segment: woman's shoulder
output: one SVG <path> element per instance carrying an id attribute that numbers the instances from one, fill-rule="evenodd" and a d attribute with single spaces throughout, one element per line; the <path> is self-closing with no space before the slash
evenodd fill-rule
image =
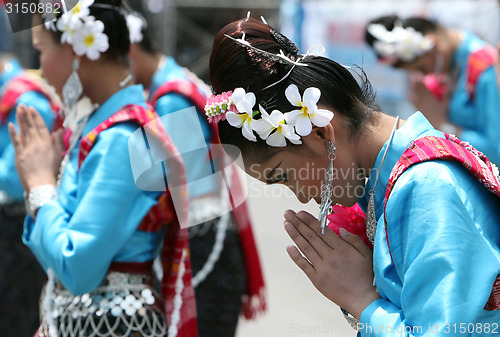
<path id="1" fill-rule="evenodd" d="M 460 200 L 465 204 L 490 201 L 491 202 L 498 202 L 498 198 L 492 193 L 471 173 L 462 165 L 459 162 L 450 160 L 433 160 L 415 164 L 405 171 L 395 183 L 391 196 L 397 199 L 401 197 L 406 198 L 409 196 L 416 198 L 423 196 L 430 202 L 434 199 L 450 199 Z"/>

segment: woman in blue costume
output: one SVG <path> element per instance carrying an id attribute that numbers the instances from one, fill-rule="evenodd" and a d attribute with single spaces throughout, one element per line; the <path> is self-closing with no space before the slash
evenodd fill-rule
<path id="1" fill-rule="evenodd" d="M 2 234 L 0 238 L 0 276 L 0 292 L 2 296 L 0 303 L 0 331 L 9 336 L 31 336 L 38 323 L 38 302 L 41 288 L 46 278 L 35 258 L 21 240 L 23 221 L 26 213 L 24 208 L 23 195 L 23 188 L 16 171 L 14 149 L 9 137 L 8 126 L 10 122 L 16 124 L 15 114 L 17 106 L 22 105 L 32 106 L 39 111 L 48 128 L 52 129 L 57 111 L 53 111 L 50 100 L 55 96 L 49 94 L 47 85 L 34 75 L 28 74 L 16 60 L 4 55 L 0 55 L 0 118 L 0 224 L 2 224 Z"/>
<path id="2" fill-rule="evenodd" d="M 414 18 L 402 19 L 396 16 L 386 16 L 372 20 L 367 26 L 365 37 L 367 42 L 374 50 L 381 61 L 393 67 L 413 72 L 417 71 L 424 74 L 423 83 L 416 84 L 415 93 L 418 107 L 435 127 L 445 132 L 454 134 L 461 139 L 468 142 L 481 151 L 493 162 L 500 166 L 500 146 L 498 140 L 500 136 L 500 115 L 498 111 L 500 107 L 500 92 L 498 87 L 495 66 L 498 60 L 498 51 L 470 31 L 446 28 L 433 21 L 423 18 Z M 434 93 L 436 97 L 431 96 L 430 92 Z"/>
<path id="3" fill-rule="evenodd" d="M 210 122 L 218 123 L 221 142 L 238 146 L 242 153 L 247 173 L 268 184 L 285 184 L 305 203 L 312 199 L 321 204 L 319 221 L 307 212 L 286 211 L 284 228 L 298 246 L 286 248 L 290 256 L 321 293 L 354 316 L 349 318 L 361 336 L 493 336 L 499 334 L 500 304 L 498 296 L 500 267 L 500 210 L 498 172 L 486 159 L 474 159 L 474 163 L 484 168 L 484 185 L 458 161 L 461 153 L 469 159 L 479 158 L 477 153 L 434 129 L 422 114 L 417 112 L 405 121 L 384 114 L 373 103 L 373 97 L 367 80 L 360 86 L 347 68 L 324 57 L 298 54 L 298 48 L 284 36 L 263 22 L 248 18 L 228 24 L 216 36 L 210 62 L 210 79 L 215 94 L 206 105 Z M 339 236 L 324 226 L 329 206 L 336 203 L 349 207 L 358 202 L 366 212 L 367 235 L 374 244 L 373 253 L 358 236 L 349 233 L 349 223 L 344 224 Z M 409 151 L 425 150 L 432 154 L 438 147 L 420 145 L 423 141 L 444 143 L 443 154 L 452 153 L 447 160 L 432 160 L 417 163 L 405 170 L 399 169 L 394 173 L 402 173 L 396 181 L 391 172 L 400 158 L 409 158 Z M 392 188 L 384 213 L 384 199 L 388 187 Z M 459 149 L 457 156 L 449 149 Z"/>
<path id="4" fill-rule="evenodd" d="M 84 336 L 98 334 L 102 336 L 167 336 L 167 319 L 160 300 L 155 295 L 151 270 L 152 262 L 159 253 L 168 219 L 161 218 L 175 212 L 155 209 L 163 197 L 163 190 L 150 184 L 148 190 L 140 189 L 133 166 L 147 167 L 152 164 L 144 149 L 140 158 L 131 156 L 146 140 L 141 133 L 146 132 L 148 145 L 153 149 L 159 147 L 146 124 L 159 117 L 147 107 L 141 85 L 132 85 L 127 60 L 130 42 L 122 1 L 80 1 L 66 13 L 34 28 L 33 45 L 40 53 L 41 72 L 63 98 L 68 112 L 66 122 L 71 131 L 65 158 L 60 158 L 64 148 L 62 139 L 51 136 L 42 124 L 40 115 L 34 109 L 19 109 L 17 116 L 20 128 L 19 134 L 10 124 L 10 131 L 15 147 L 18 172 L 27 193 L 28 216 L 25 220 L 23 238 L 49 276 L 42 300 L 43 316 L 39 336 Z M 190 281 L 189 258 L 184 246 L 164 246 L 163 251 L 176 251 L 169 256 L 179 275 L 177 288 L 165 288 L 180 304 L 165 303 L 169 316 L 169 335 L 195 336 L 196 326 L 186 334 L 186 327 L 196 318 Z M 87 112 L 78 120 L 71 108 L 83 94 L 95 105 L 95 110 Z M 166 277 L 177 277 L 176 271 L 164 270 Z M 163 165 L 168 177 L 174 166 Z M 155 129 L 158 135 L 167 136 L 162 129 Z M 133 143 L 138 130 L 141 141 Z M 178 225 L 166 227 L 168 233 Z"/>

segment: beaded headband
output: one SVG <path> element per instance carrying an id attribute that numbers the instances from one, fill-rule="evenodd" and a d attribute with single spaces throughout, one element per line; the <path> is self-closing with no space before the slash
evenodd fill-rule
<path id="1" fill-rule="evenodd" d="M 434 42 L 412 27 L 408 27 L 404 28 L 400 22 L 397 22 L 392 30 L 388 31 L 384 25 L 380 24 L 370 24 L 367 26 L 367 30 L 371 35 L 377 39 L 373 44 L 373 47 L 380 56 L 383 63 L 394 64 L 398 62 L 399 60 L 405 62 L 411 62 L 420 56 L 426 53 L 434 47 Z"/>

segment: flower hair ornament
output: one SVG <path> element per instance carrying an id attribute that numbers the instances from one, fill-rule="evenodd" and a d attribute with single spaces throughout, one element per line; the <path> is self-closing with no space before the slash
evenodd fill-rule
<path id="1" fill-rule="evenodd" d="M 298 109 L 284 113 L 278 110 L 273 110 L 270 114 L 260 105 L 255 109 L 256 98 L 253 92 L 246 92 L 243 88 L 237 88 L 233 91 L 224 92 L 218 95 L 213 95 L 208 99 L 205 109 L 206 115 L 210 123 L 217 123 L 222 120 L 227 120 L 231 126 L 242 129 L 243 136 L 250 141 L 257 142 L 256 134 L 270 146 L 277 147 L 283 147 L 287 144 L 286 140 L 293 144 L 301 144 L 300 136 L 306 136 L 310 134 L 313 126 L 324 127 L 331 121 L 334 116 L 333 112 L 316 107 L 322 93 L 318 88 L 312 87 L 307 88 L 301 97 L 298 87 L 294 84 L 290 84 L 285 91 L 285 95 L 289 102 Z M 257 115 L 261 117 L 256 119 Z"/>
<path id="2" fill-rule="evenodd" d="M 106 9 L 116 10 L 126 17 L 127 25 L 132 43 L 142 41 L 142 26 L 144 21 L 134 14 L 134 18 L 129 18 L 127 13 L 119 7 L 105 4 L 94 4 L 94 0 L 80 0 L 69 12 L 66 7 L 65 1 L 62 0 L 59 7 L 62 11 L 57 11 L 47 12 L 42 15 L 46 29 L 56 32 L 61 32 L 61 44 L 71 44 L 76 55 L 81 56 L 85 55 L 88 59 L 94 61 L 99 59 L 100 55 L 109 49 L 109 37 L 104 33 L 105 27 L 102 21 L 98 20 L 90 14 L 90 6 Z M 42 1 L 52 3 L 52 0 L 42 0 Z"/>
<path id="3" fill-rule="evenodd" d="M 367 26 L 367 30 L 376 40 L 372 45 L 380 57 L 382 62 L 390 64 L 395 64 L 397 61 L 410 62 L 414 61 L 415 59 L 431 50 L 434 46 L 434 42 L 429 38 L 423 35 L 421 32 L 417 31 L 412 27 L 403 27 L 401 22 L 397 22 L 392 30 L 388 31 L 384 25 L 372 23 Z"/>

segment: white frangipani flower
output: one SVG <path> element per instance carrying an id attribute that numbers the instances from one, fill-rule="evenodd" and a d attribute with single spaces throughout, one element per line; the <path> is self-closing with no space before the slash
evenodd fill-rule
<path id="1" fill-rule="evenodd" d="M 258 141 L 253 132 L 253 128 L 255 121 L 253 118 L 254 116 L 253 108 L 255 104 L 256 100 L 254 93 L 246 93 L 243 88 L 238 88 L 233 91 L 232 97 L 232 102 L 236 107 L 239 113 L 236 113 L 232 111 L 228 111 L 226 114 L 226 118 L 229 124 L 234 127 L 242 128 L 242 133 L 244 137 L 251 141 Z"/>
<path id="2" fill-rule="evenodd" d="M 136 15 L 130 14 L 126 17 L 127 26 L 129 31 L 130 38 L 130 42 L 133 43 L 138 43 L 142 41 L 143 39 L 142 29 L 144 24 L 142 19 Z"/>
<path id="3" fill-rule="evenodd" d="M 57 22 L 56 25 L 58 31 L 62 32 L 61 41 L 62 44 L 66 43 L 71 44 L 73 43 L 73 38 L 76 30 L 79 30 L 83 26 L 83 22 L 79 19 L 73 20 L 72 16 L 68 14 L 64 14 Z"/>
<path id="4" fill-rule="evenodd" d="M 276 147 L 286 147 L 286 139 L 288 139 L 294 144 L 300 144 L 302 143 L 299 136 L 295 132 L 294 127 L 286 124 L 285 115 L 281 112 L 277 110 L 273 110 L 270 116 L 259 104 L 262 119 L 254 121 L 254 129 L 259 135 L 268 145 Z"/>
<path id="5" fill-rule="evenodd" d="M 402 61 L 406 62 L 410 62 L 429 51 L 434 45 L 433 41 L 416 30 L 412 27 L 402 27 L 401 24 L 396 24 L 392 30 L 388 31 L 384 25 L 380 24 L 371 24 L 366 28 L 370 34 L 378 40 L 373 43 L 374 48 L 380 56 L 387 58 L 396 57 Z"/>
<path id="6" fill-rule="evenodd" d="M 94 2 L 94 0 L 79 0 L 78 2 L 68 13 L 80 19 L 82 19 L 89 16 L 90 12 L 89 8 Z"/>
<path id="7" fill-rule="evenodd" d="M 327 125 L 334 116 L 333 112 L 324 109 L 320 109 L 316 106 L 321 96 L 321 92 L 318 88 L 310 87 L 305 90 L 302 99 L 301 97 L 298 88 L 295 84 L 290 84 L 285 91 L 285 95 L 290 103 L 295 106 L 300 108 L 300 110 L 294 110 L 285 114 L 285 118 L 290 125 L 294 125 L 298 135 L 302 136 L 306 136 L 311 133 L 313 124 L 319 127 L 323 127 Z"/>
<path id="8" fill-rule="evenodd" d="M 109 47 L 109 43 L 108 36 L 102 32 L 104 32 L 104 25 L 101 21 L 98 20 L 94 21 L 87 21 L 82 24 L 81 28 L 75 31 L 73 37 L 73 50 L 78 56 L 86 55 L 88 59 L 94 61 L 98 59 L 101 53 L 105 52 Z"/>

